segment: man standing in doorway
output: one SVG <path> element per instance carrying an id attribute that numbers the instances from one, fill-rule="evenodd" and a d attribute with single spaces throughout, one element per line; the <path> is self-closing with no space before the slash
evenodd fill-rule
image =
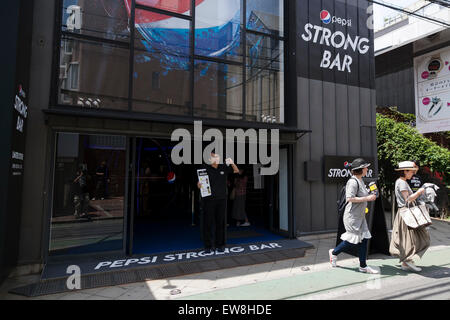
<path id="1" fill-rule="evenodd" d="M 239 170 L 231 158 L 226 159 L 226 165 L 220 163 L 220 155 L 211 152 L 210 164 L 205 166 L 204 167 L 208 175 L 211 189 L 211 195 L 202 199 L 203 200 L 204 218 L 204 243 L 206 251 L 209 252 L 213 251 L 217 248 L 219 251 L 223 251 L 225 247 L 226 237 L 225 233 L 226 229 L 227 201 L 227 178 L 230 173 L 239 173 Z M 201 189 L 201 183 L 198 181 L 198 188 Z"/>

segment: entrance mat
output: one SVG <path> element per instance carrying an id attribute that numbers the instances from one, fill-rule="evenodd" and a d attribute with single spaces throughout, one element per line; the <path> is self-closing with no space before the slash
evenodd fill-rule
<path id="1" fill-rule="evenodd" d="M 247 238 L 254 237 L 262 237 L 265 235 L 263 234 L 251 229 L 249 230 L 242 230 L 228 231 L 227 235 L 227 239 L 244 238 L 249 237 Z"/>
<path id="2" fill-rule="evenodd" d="M 81 289 L 87 289 L 120 285 L 149 280 L 153 280 L 236 267 L 258 264 L 303 257 L 306 249 L 314 247 L 310 244 L 296 239 L 292 240 L 281 240 L 273 242 L 264 242 L 249 244 L 227 246 L 224 252 L 206 253 L 202 250 L 178 252 L 141 257 L 132 257 L 116 260 L 111 259 L 107 261 L 97 259 L 96 261 L 90 260 L 48 264 L 45 267 L 40 282 L 9 290 L 9 293 L 30 297 L 68 292 L 73 291 L 67 288 L 67 282 L 74 278 L 73 273 L 66 273 L 69 266 L 78 266 L 81 271 Z"/>

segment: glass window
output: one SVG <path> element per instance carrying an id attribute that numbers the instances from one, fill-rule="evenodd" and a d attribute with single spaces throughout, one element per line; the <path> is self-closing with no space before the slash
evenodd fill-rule
<path id="1" fill-rule="evenodd" d="M 191 17 L 191 0 L 136 0 L 134 44 L 130 44 L 129 22 L 133 0 L 60 0 L 63 5 L 62 19 L 63 23 L 59 67 L 58 104 L 103 109 L 128 110 L 140 112 L 186 116 L 196 116 L 265 122 L 284 123 L 284 0 L 195 0 L 195 17 Z M 130 57 L 130 45 L 133 45 L 134 56 Z"/>
<path id="2" fill-rule="evenodd" d="M 283 42 L 273 38 L 247 33 L 247 69 L 246 102 L 246 118 L 250 121 L 280 123 L 284 123 L 284 53 Z"/>
<path id="3" fill-rule="evenodd" d="M 126 138 L 122 136 L 85 135 L 73 133 L 58 133 L 57 138 L 57 152 L 56 156 L 52 220 L 51 219 L 50 255 L 65 255 L 119 250 L 123 250 L 124 212 L 125 179 L 126 167 Z"/>
<path id="4" fill-rule="evenodd" d="M 136 0 L 136 4 L 151 7 L 176 13 L 181 14 L 190 15 L 191 0 Z M 197 5 L 205 0 L 196 0 Z M 125 0 L 130 4 L 131 0 Z"/>
<path id="5" fill-rule="evenodd" d="M 219 58 L 242 62 L 241 33 L 242 26 L 241 19 L 241 0 L 209 0 L 197 6 L 195 14 L 195 54 L 208 57 Z"/>
<path id="6" fill-rule="evenodd" d="M 246 19 L 247 23 L 246 28 L 250 30 L 271 34 L 283 36 L 284 30 L 284 12 L 283 1 L 279 0 L 247 0 L 247 6 Z"/>
<path id="7" fill-rule="evenodd" d="M 63 0 L 62 25 L 62 30 L 83 35 L 119 41 L 129 42 L 129 33 L 128 22 L 129 12 L 124 1 L 112 0 Z"/>
<path id="8" fill-rule="evenodd" d="M 194 115 L 201 117 L 230 119 L 237 120 L 241 120 L 243 111 L 242 102 L 243 78 L 241 65 L 235 65 L 199 60 L 195 60 L 195 87 L 194 92 L 195 98 Z"/>
<path id="9" fill-rule="evenodd" d="M 133 111 L 183 115 L 190 114 L 191 97 L 190 64 L 190 50 L 189 21 L 173 17 L 156 14 L 152 12 L 143 10 L 136 10 L 136 27 L 134 66 L 133 99 Z M 164 29 L 159 24 L 143 23 L 156 15 L 160 16 L 159 21 L 164 21 Z"/>
<path id="10" fill-rule="evenodd" d="M 83 40 L 78 40 L 67 38 L 62 38 L 61 48 L 70 48 L 69 53 L 65 50 L 60 50 L 60 62 L 59 103 L 64 104 L 90 108 L 105 109 L 128 109 L 129 57 L 129 50 L 113 45 Z"/>

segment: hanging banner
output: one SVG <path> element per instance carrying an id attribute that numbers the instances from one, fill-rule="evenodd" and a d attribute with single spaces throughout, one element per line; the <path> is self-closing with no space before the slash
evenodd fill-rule
<path id="1" fill-rule="evenodd" d="M 440 50 L 415 58 L 414 62 L 415 72 L 416 113 L 416 126 L 420 133 L 427 133 L 443 131 L 450 131 L 450 50 L 447 46 L 447 48 Z"/>
<path id="2" fill-rule="evenodd" d="M 372 62 L 374 58 L 373 43 L 373 10 L 367 1 L 317 0 L 308 1 L 297 1 L 297 10 L 299 14 L 297 28 L 297 59 L 303 63 L 297 63 L 297 73 L 299 77 L 374 89 L 374 70 Z"/>

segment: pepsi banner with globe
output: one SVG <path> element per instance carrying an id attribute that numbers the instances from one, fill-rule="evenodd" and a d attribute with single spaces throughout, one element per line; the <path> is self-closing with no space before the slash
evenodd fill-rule
<path id="1" fill-rule="evenodd" d="M 307 1 L 297 1 L 297 75 L 306 78 L 368 88 L 374 88 L 374 77 L 375 73 L 373 61 L 374 57 L 373 44 L 373 23 L 372 8 L 366 0 L 358 0 L 342 1 L 326 0 L 320 1 L 311 0 Z"/>

